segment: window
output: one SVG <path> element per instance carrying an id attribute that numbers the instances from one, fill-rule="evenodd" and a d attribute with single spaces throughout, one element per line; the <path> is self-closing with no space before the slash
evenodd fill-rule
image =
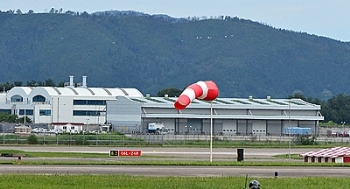
<path id="1" fill-rule="evenodd" d="M 106 105 L 106 101 L 104 100 L 74 100 L 73 103 L 73 105 Z"/>
<path id="2" fill-rule="evenodd" d="M 93 111 L 79 110 L 74 110 L 73 112 L 73 116 L 98 116 L 98 111 Z"/>
<path id="3" fill-rule="evenodd" d="M 11 109 L 0 109 L 0 112 L 7 113 L 7 114 L 11 114 Z"/>
<path id="4" fill-rule="evenodd" d="M 28 110 L 20 109 L 19 111 L 19 115 L 33 115 L 33 110 Z"/>
<path id="5" fill-rule="evenodd" d="M 51 116 L 51 110 L 39 110 L 39 115 L 42 116 Z"/>
<path id="6" fill-rule="evenodd" d="M 46 100 L 44 96 L 40 95 L 37 95 L 33 97 L 33 102 L 45 102 L 45 100 Z"/>
<path id="7" fill-rule="evenodd" d="M 19 95 L 15 95 L 11 97 L 11 102 L 23 102 L 23 97 Z"/>

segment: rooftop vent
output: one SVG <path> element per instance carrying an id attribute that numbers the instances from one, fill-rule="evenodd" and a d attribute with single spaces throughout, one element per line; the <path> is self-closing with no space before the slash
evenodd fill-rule
<path id="1" fill-rule="evenodd" d="M 71 87 L 74 87 L 74 81 L 73 80 L 74 76 L 68 76 L 70 77 L 70 81 L 69 84 L 70 82 L 69 86 Z"/>
<path id="2" fill-rule="evenodd" d="M 87 85 L 87 79 L 86 81 L 87 76 L 82 76 L 82 87 L 85 87 L 86 89 Z"/>

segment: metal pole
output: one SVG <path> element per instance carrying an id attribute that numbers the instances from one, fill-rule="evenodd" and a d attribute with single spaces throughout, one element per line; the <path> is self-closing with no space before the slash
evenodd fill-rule
<path id="1" fill-rule="evenodd" d="M 213 133 L 212 135 L 213 131 L 213 125 L 212 121 L 213 123 L 212 112 L 212 102 L 211 100 L 210 107 L 210 162 L 212 162 L 212 143 Z"/>
<path id="2" fill-rule="evenodd" d="M 291 104 L 290 99 L 289 101 L 289 127 L 288 131 L 289 135 L 288 138 L 289 136 L 289 161 L 291 158 L 291 139 L 290 135 L 291 123 L 291 117 L 290 119 L 291 115 L 291 106 L 290 108 Z"/>

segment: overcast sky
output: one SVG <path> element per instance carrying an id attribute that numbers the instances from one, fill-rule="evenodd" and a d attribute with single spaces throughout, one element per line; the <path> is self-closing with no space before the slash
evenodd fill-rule
<path id="1" fill-rule="evenodd" d="M 350 0 L 1 0 L 0 5 L 0 10 L 3 11 L 20 9 L 24 14 L 30 10 L 34 10 L 35 13 L 42 12 L 47 12 L 52 8 L 58 9 L 62 8 L 64 12 L 68 10 L 80 12 L 84 11 L 91 13 L 98 11 L 113 10 L 131 10 L 151 14 L 166 14 L 170 16 L 178 18 L 182 17 L 195 16 L 199 17 L 204 16 L 217 16 L 224 15 L 257 21 L 278 28 L 304 32 L 343 41 L 350 41 Z"/>

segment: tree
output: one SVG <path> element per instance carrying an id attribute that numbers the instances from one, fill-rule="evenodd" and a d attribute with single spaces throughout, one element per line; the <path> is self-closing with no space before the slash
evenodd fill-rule
<path id="1" fill-rule="evenodd" d="M 340 94 L 336 96 L 334 96 L 326 101 L 328 102 L 322 104 L 322 110 L 321 112 L 325 118 L 325 122 L 330 121 L 332 121 L 339 124 L 342 122 L 350 123 L 350 113 L 349 115 L 350 109 L 350 96 L 346 96 L 345 94 Z"/>
<path id="2" fill-rule="evenodd" d="M 22 86 L 22 81 L 14 81 L 14 86 Z"/>
<path id="3" fill-rule="evenodd" d="M 37 86 L 44 86 L 44 82 L 40 81 L 38 81 L 36 85 Z"/>
<path id="4" fill-rule="evenodd" d="M 50 14 L 54 14 L 55 13 L 55 9 L 53 8 L 51 8 L 49 12 Z"/>
<path id="5" fill-rule="evenodd" d="M 27 116 L 25 116 L 25 120 L 24 122 L 24 117 L 18 118 L 16 119 L 16 123 L 32 123 L 32 120 Z"/>
<path id="6" fill-rule="evenodd" d="M 22 14 L 22 11 L 19 9 L 17 9 L 16 12 L 16 14 Z"/>
<path id="7" fill-rule="evenodd" d="M 66 82 L 62 81 L 58 83 L 57 87 L 64 87 L 64 83 Z"/>
<path id="8" fill-rule="evenodd" d="M 15 123 L 17 122 L 18 116 L 16 115 L 9 114 L 1 112 L 0 113 L 0 122 Z"/>
<path id="9" fill-rule="evenodd" d="M 4 92 L 9 90 L 13 88 L 14 86 L 15 85 L 8 83 L 10 82 L 7 82 L 3 84 L 0 84 L 0 91 Z"/>
<path id="10" fill-rule="evenodd" d="M 34 80 L 30 80 L 32 81 L 27 81 L 27 86 L 31 87 L 35 87 L 36 85 L 36 81 Z"/>
<path id="11" fill-rule="evenodd" d="M 288 99 L 297 98 L 298 98 L 304 101 L 307 101 L 305 96 L 301 93 L 295 93 L 292 95 L 290 95 L 289 94 Z"/>
<path id="12" fill-rule="evenodd" d="M 55 82 L 51 79 L 47 79 L 46 81 L 45 79 L 45 86 L 50 86 L 55 87 L 56 86 Z"/>
<path id="13" fill-rule="evenodd" d="M 166 93 L 169 97 L 176 97 L 180 96 L 180 95 L 182 91 L 176 88 L 166 88 L 162 90 L 157 93 L 157 96 L 160 97 L 164 97 Z"/>
<path id="14" fill-rule="evenodd" d="M 27 140 L 28 142 L 28 144 L 37 144 L 38 143 L 38 139 L 36 135 L 33 134 L 29 136 Z"/>

